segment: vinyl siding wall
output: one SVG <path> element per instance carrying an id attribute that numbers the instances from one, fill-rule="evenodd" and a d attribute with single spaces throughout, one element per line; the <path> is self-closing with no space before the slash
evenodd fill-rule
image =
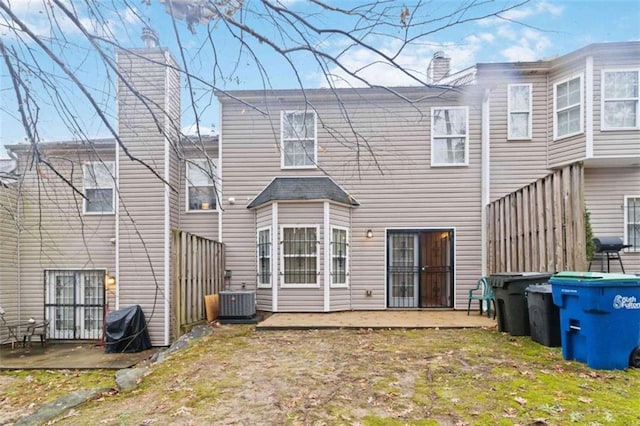
<path id="1" fill-rule="evenodd" d="M 490 100 L 490 178 L 491 188 L 490 201 L 493 201 L 522 187 L 548 174 L 547 161 L 547 130 L 550 124 L 548 121 L 550 104 L 548 99 L 547 82 L 547 75 L 544 71 L 530 72 L 513 72 L 505 71 L 483 76 L 484 83 L 489 85 L 491 91 Z M 508 88 L 509 84 L 531 84 L 532 103 L 531 101 L 532 137 L 526 140 L 509 140 L 508 135 Z"/>
<path id="2" fill-rule="evenodd" d="M 9 321 L 18 319 L 20 315 L 20 308 L 18 278 L 18 225 L 19 227 L 17 212 L 17 184 L 11 184 L 5 186 L 0 182 L 0 301 L 0 305 L 5 311 L 5 319 Z M 0 342 L 5 341 L 9 335 L 3 326 L 0 330 Z"/>
<path id="3" fill-rule="evenodd" d="M 272 103 L 265 106 L 259 96 L 251 97 L 249 102 L 268 112 L 267 117 L 246 105 L 222 97 L 222 151 L 225 198 L 232 196 L 239 200 L 251 200 L 276 176 L 320 176 L 326 173 L 362 204 L 353 210 L 350 229 L 351 249 L 351 288 L 353 309 L 382 309 L 386 308 L 385 231 L 389 228 L 456 228 L 457 245 L 456 260 L 456 307 L 463 308 L 466 303 L 467 290 L 474 284 L 481 272 L 480 257 L 480 100 L 456 100 L 454 93 L 443 90 L 409 89 L 405 96 L 424 99 L 411 104 L 385 92 L 365 89 L 360 97 L 343 90 L 338 93 L 346 107 L 346 113 L 330 93 L 326 98 L 327 91 L 307 92 L 311 105 L 318 111 L 318 159 L 321 169 L 303 170 L 281 170 L 279 146 L 280 136 L 280 111 L 305 110 L 305 104 L 300 95 L 292 92 L 279 92 L 269 99 Z M 469 167 L 430 167 L 431 107 L 469 105 Z M 223 217 L 224 241 L 227 246 L 227 267 L 233 270 L 234 279 L 255 281 L 255 257 L 246 253 L 253 253 L 255 244 L 255 227 L 253 215 L 240 202 L 230 206 L 223 200 L 225 212 Z M 315 306 L 316 295 L 310 292 L 304 297 Z M 366 229 L 373 229 L 374 239 L 365 240 Z M 373 290 L 373 297 L 367 297 L 365 290 Z M 252 96 L 240 92 L 233 96 Z"/>
<path id="4" fill-rule="evenodd" d="M 115 272 L 115 247 L 111 240 L 115 237 L 115 214 L 83 215 L 83 198 L 51 170 L 41 162 L 38 169 L 31 168 L 28 153 L 22 152 L 17 170 L 22 176 L 20 196 L 20 218 L 21 224 L 19 261 L 21 266 L 19 281 L 20 314 L 22 318 L 43 318 L 45 314 L 44 271 L 61 269 L 78 270 L 104 269 L 111 273 Z M 83 179 L 82 164 L 87 161 L 114 161 L 112 152 L 89 152 L 82 150 L 48 151 L 43 152 L 57 172 L 66 178 L 79 192 L 83 190 Z"/>
<path id="5" fill-rule="evenodd" d="M 587 208 L 591 214 L 591 221 L 594 237 L 610 236 L 624 237 L 624 196 L 640 196 L 640 167 L 628 167 L 626 168 L 586 168 L 584 172 L 585 186 L 585 200 Z M 640 252 L 623 252 L 621 254 L 623 264 L 626 272 L 640 274 Z M 618 261 L 611 263 L 611 272 L 620 272 Z M 595 271 L 599 270 L 599 263 L 595 262 L 591 268 Z"/>
<path id="6" fill-rule="evenodd" d="M 172 296 L 165 291 L 165 240 L 165 186 L 161 179 L 165 174 L 165 143 L 176 143 L 174 126 L 179 122 L 176 113 L 178 109 L 171 107 L 168 102 L 166 89 L 179 87 L 179 75 L 162 64 L 173 63 L 167 52 L 157 49 L 135 51 L 156 64 L 131 53 L 118 50 L 117 59 L 120 70 L 139 94 L 146 100 L 147 106 L 120 81 L 118 88 L 118 113 L 120 137 L 132 155 L 148 166 L 130 160 L 123 150 L 119 149 L 119 208 L 120 214 L 119 227 L 120 261 L 119 278 L 119 306 L 125 307 L 137 304 L 143 307 L 153 346 L 166 345 L 165 332 L 168 326 L 165 321 L 165 303 Z M 154 175 L 148 167 L 152 169 L 158 176 Z"/>
<path id="7" fill-rule="evenodd" d="M 586 122 L 586 77 L 586 59 L 583 57 L 569 63 L 563 63 L 552 69 L 549 74 L 548 98 L 549 100 L 548 121 L 549 125 L 548 130 L 548 155 L 549 167 L 553 168 L 559 166 L 584 159 L 586 156 L 586 140 L 585 136 Z M 582 76 L 582 99 L 581 110 L 582 132 L 579 134 L 554 140 L 554 85 L 572 78 L 580 75 Z"/>
<path id="8" fill-rule="evenodd" d="M 640 71 L 640 54 L 635 51 L 635 56 L 631 55 L 617 56 L 613 57 L 609 56 L 596 56 L 594 59 L 594 87 L 593 91 L 594 95 L 594 118 L 593 122 L 594 130 L 594 157 L 627 157 L 629 156 L 640 157 L 640 128 L 632 130 L 602 130 L 602 122 L 601 118 L 602 106 L 602 71 L 629 70 L 633 70 Z"/>

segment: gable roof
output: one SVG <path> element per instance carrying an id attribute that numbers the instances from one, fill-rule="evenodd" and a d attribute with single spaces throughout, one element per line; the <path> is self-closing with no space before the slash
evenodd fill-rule
<path id="1" fill-rule="evenodd" d="M 351 206 L 359 206 L 359 203 L 330 178 L 331 177 L 277 177 L 254 198 L 246 208 L 254 208 L 275 201 L 317 200 L 327 200 Z"/>

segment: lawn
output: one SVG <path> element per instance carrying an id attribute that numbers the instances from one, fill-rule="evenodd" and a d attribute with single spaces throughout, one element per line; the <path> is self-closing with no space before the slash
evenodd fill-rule
<path id="1" fill-rule="evenodd" d="M 152 367 L 137 389 L 127 393 L 105 395 L 74 410 L 53 423 L 82 425 L 203 424 L 277 424 L 448 425 L 544 424 L 625 425 L 640 424 L 640 370 L 614 371 L 596 371 L 581 363 L 563 361 L 560 348 L 549 348 L 531 341 L 529 337 L 513 337 L 494 330 L 472 329 L 257 331 L 252 326 L 220 326 L 211 335 L 194 342 L 191 347 Z M 57 383 L 75 375 L 79 387 L 97 381 L 104 386 L 97 373 L 44 372 L 38 373 L 5 372 L 1 375 L 4 385 L 0 390 L 0 411 L 15 408 L 16 398 L 25 406 L 43 403 L 35 398 L 39 389 L 58 389 Z M 16 395 L 15 390 L 29 387 L 35 391 Z"/>

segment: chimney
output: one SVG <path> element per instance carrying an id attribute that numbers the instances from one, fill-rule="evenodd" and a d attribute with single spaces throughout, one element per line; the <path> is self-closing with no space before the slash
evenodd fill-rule
<path id="1" fill-rule="evenodd" d="M 437 84 L 441 80 L 449 75 L 450 71 L 450 58 L 445 56 L 445 53 L 442 51 L 435 52 L 429 65 L 427 69 L 427 80 L 429 84 Z"/>
<path id="2" fill-rule="evenodd" d="M 158 48 L 159 40 L 157 35 L 154 30 L 148 27 L 144 27 L 142 33 L 141 37 L 144 43 L 145 47 L 149 49 L 153 49 Z"/>

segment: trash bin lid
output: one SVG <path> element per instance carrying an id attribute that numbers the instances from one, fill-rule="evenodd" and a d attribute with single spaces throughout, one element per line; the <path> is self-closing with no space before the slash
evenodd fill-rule
<path id="1" fill-rule="evenodd" d="M 526 291 L 529 293 L 538 293 L 551 294 L 552 292 L 552 286 L 549 284 L 542 284 L 540 285 L 532 285 L 528 287 L 527 287 Z"/>
<path id="2" fill-rule="evenodd" d="M 497 273 L 489 275 L 487 278 L 488 283 L 493 287 L 497 287 L 502 288 L 511 283 L 524 283 L 528 282 L 537 283 L 547 283 L 549 278 L 554 274 L 552 273 L 530 272 L 507 272 L 505 273 Z"/>
<path id="3" fill-rule="evenodd" d="M 551 277 L 549 281 L 552 285 L 556 284 L 561 285 L 592 286 L 640 286 L 640 277 L 633 275 L 617 273 L 584 272 L 570 271 L 564 271 L 558 273 Z"/>

